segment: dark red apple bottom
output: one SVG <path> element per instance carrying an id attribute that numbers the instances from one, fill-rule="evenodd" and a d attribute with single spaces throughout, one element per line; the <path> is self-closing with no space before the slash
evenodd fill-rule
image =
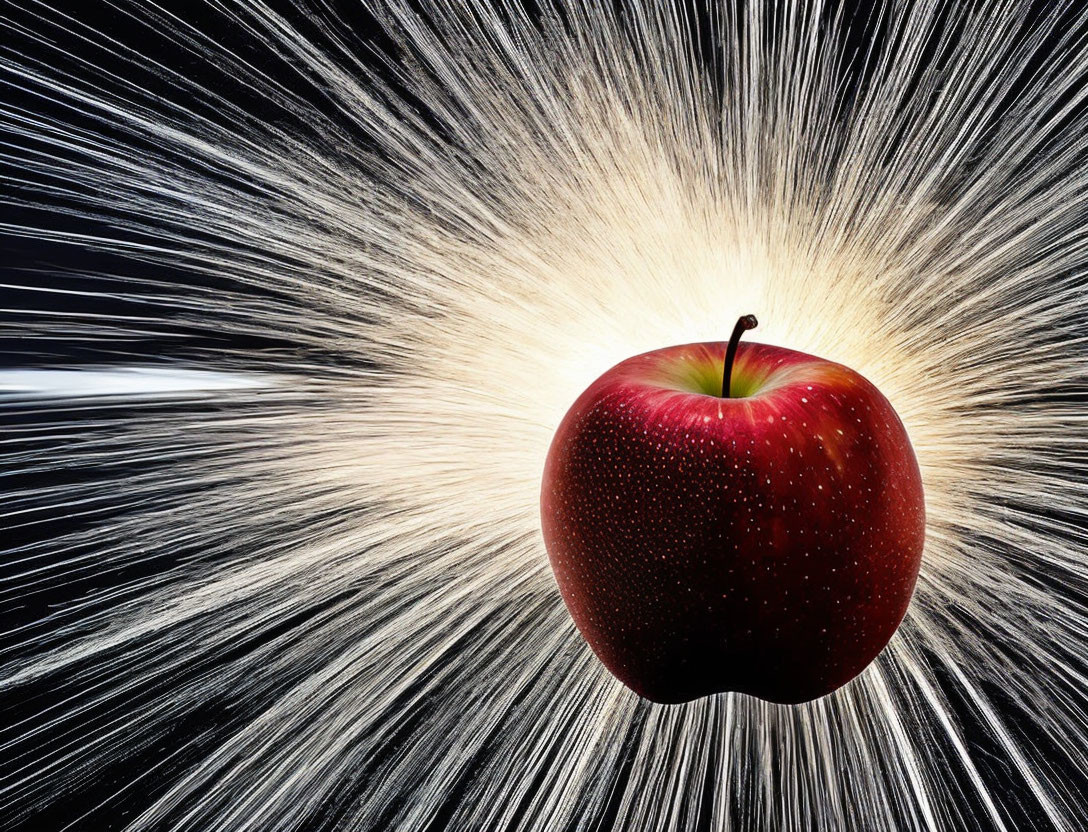
<path id="1" fill-rule="evenodd" d="M 680 389 L 661 368 L 679 360 L 685 371 L 702 360 L 720 363 L 725 344 L 684 345 L 629 359 L 602 376 L 574 404 L 557 431 L 546 462 L 541 501 L 544 538 L 561 594 L 579 630 L 608 669 L 635 692 L 655 702 L 676 703 L 723 691 L 738 691 L 778 703 L 798 703 L 826 695 L 858 675 L 884 648 L 904 616 L 916 581 L 924 542 L 924 502 L 919 469 L 904 428 L 888 402 L 876 388 L 849 368 L 789 350 L 751 343 L 741 345 L 737 365 L 763 377 L 762 387 L 751 397 L 730 399 Z"/>

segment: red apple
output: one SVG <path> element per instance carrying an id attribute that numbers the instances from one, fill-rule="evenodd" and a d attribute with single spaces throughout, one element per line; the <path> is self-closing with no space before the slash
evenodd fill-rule
<path id="1" fill-rule="evenodd" d="M 723 343 L 698 343 L 671 347 L 629 358 L 606 372 L 577 399 L 558 428 L 546 460 L 541 498 L 544 539 L 561 594 L 577 626 L 601 661 L 626 685 L 648 699 L 672 704 L 731 689 L 780 703 L 797 703 L 826 695 L 858 675 L 884 648 L 905 614 L 919 571 L 926 526 L 920 471 L 904 427 L 886 398 L 866 379 L 845 366 L 785 348 L 738 341 L 741 331 L 756 321 L 743 317 L 730 344 L 736 366 Z M 724 372 L 731 397 L 722 398 Z"/>

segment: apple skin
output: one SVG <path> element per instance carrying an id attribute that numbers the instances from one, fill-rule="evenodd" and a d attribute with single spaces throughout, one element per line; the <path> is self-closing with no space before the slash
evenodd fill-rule
<path id="1" fill-rule="evenodd" d="M 828 694 L 858 675 L 884 648 L 905 615 L 919 572 L 925 533 L 924 496 L 919 468 L 905 429 L 887 399 L 866 379 L 845 366 L 784 348 L 749 342 L 740 343 L 732 375 L 732 398 L 719 397 L 725 342 L 678 345 L 629 358 L 606 372 L 575 401 L 556 432 L 546 460 L 541 496 L 543 535 L 556 580 L 568 610 L 594 652 L 614 675 L 645 699 L 672 704 L 723 691 L 738 691 L 779 703 L 800 703 Z"/>

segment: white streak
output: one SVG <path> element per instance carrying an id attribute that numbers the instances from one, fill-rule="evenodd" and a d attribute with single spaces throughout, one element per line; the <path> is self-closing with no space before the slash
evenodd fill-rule
<path id="1" fill-rule="evenodd" d="M 146 367 L 122 367 L 105 369 L 82 368 L 73 370 L 45 369 L 0 369 L 0 399 L 118 397 L 141 399 L 155 397 L 172 398 L 181 395 L 222 391 L 255 389 L 272 386 L 275 382 L 266 377 L 196 370 Z"/>

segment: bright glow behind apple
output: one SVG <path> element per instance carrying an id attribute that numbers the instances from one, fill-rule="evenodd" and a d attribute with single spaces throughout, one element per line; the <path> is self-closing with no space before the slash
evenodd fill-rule
<path id="1" fill-rule="evenodd" d="M 265 388 L 205 392 L 207 407 L 55 411 L 66 402 L 2 402 L 38 431 L 3 464 L 34 477 L 93 466 L 96 475 L 4 494 L 8 522 L 88 512 L 89 526 L 8 552 L 7 599 L 130 567 L 134 575 L 109 597 L 73 598 L 2 654 L 0 689 L 17 696 L 39 684 L 73 696 L 2 735 L 20 766 L 0 769 L 0 797 L 11 816 L 50 805 L 76 772 L 116 763 L 199 708 L 225 708 L 218 730 L 191 739 L 193 762 L 177 770 L 128 828 L 313 829 L 318 808 L 348 789 L 341 821 L 355 828 L 421 829 L 446 806 L 449 829 L 557 828 L 600 815 L 616 830 L 695 829 L 704 804 L 716 829 L 1015 829 L 1015 802 L 994 773 L 1020 783 L 1042 824 L 1072 830 L 1088 806 L 1071 772 L 1088 773 L 1086 501 L 1085 345 L 1086 136 L 1077 105 L 1088 57 L 1074 27 L 1043 17 L 1028 25 L 1054 36 L 1045 47 L 1019 30 L 1018 11 L 995 1 L 974 17 L 922 3 L 883 9 L 887 37 L 870 56 L 857 99 L 845 104 L 836 67 L 848 51 L 806 6 L 719 22 L 725 69 L 715 83 L 695 64 L 684 22 L 647 0 L 621 18 L 574 0 L 539 24 L 479 2 L 443 4 L 424 20 L 392 0 L 381 7 L 419 66 L 396 65 L 435 120 L 425 121 L 398 95 L 385 96 L 339 41 L 353 34 L 327 17 L 304 35 L 259 2 L 219 11 L 250 27 L 253 48 L 289 59 L 324 111 L 149 4 L 120 4 L 261 93 L 284 117 L 271 125 L 217 102 L 218 116 L 198 121 L 185 102 L 213 102 L 213 92 L 166 68 L 178 95 L 165 99 L 84 65 L 66 73 L 5 52 L 2 81 L 75 107 L 71 125 L 6 102 L 0 114 L 29 197 L 54 206 L 62 196 L 111 223 L 98 239 L 31 224 L 6 231 L 121 251 L 188 270 L 192 287 L 128 280 L 120 294 L 139 315 L 81 319 L 50 307 L 50 292 L 27 276 L 36 312 L 13 320 L 16 332 L 76 340 L 186 331 L 277 338 L 293 348 L 260 353 L 210 348 L 187 369 L 275 380 Z M 753 337 L 845 363 L 875 382 L 905 420 L 924 472 L 930 525 L 920 587 L 902 631 L 870 670 L 828 699 L 789 709 L 730 694 L 671 709 L 640 702 L 600 668 L 565 616 L 540 540 L 536 502 L 546 446 L 564 411 L 593 378 L 624 357 L 675 343 L 724 339 L 739 313 L 760 318 Z M 41 8 L 4 36 L 106 37 Z M 108 48 L 133 64 L 125 81 L 147 77 L 139 43 Z M 922 49 L 948 36 L 948 15 L 961 25 L 940 63 Z M 73 747 L 45 745 L 42 735 L 69 737 Z M 1033 54 L 1040 74 L 1017 78 Z"/>

